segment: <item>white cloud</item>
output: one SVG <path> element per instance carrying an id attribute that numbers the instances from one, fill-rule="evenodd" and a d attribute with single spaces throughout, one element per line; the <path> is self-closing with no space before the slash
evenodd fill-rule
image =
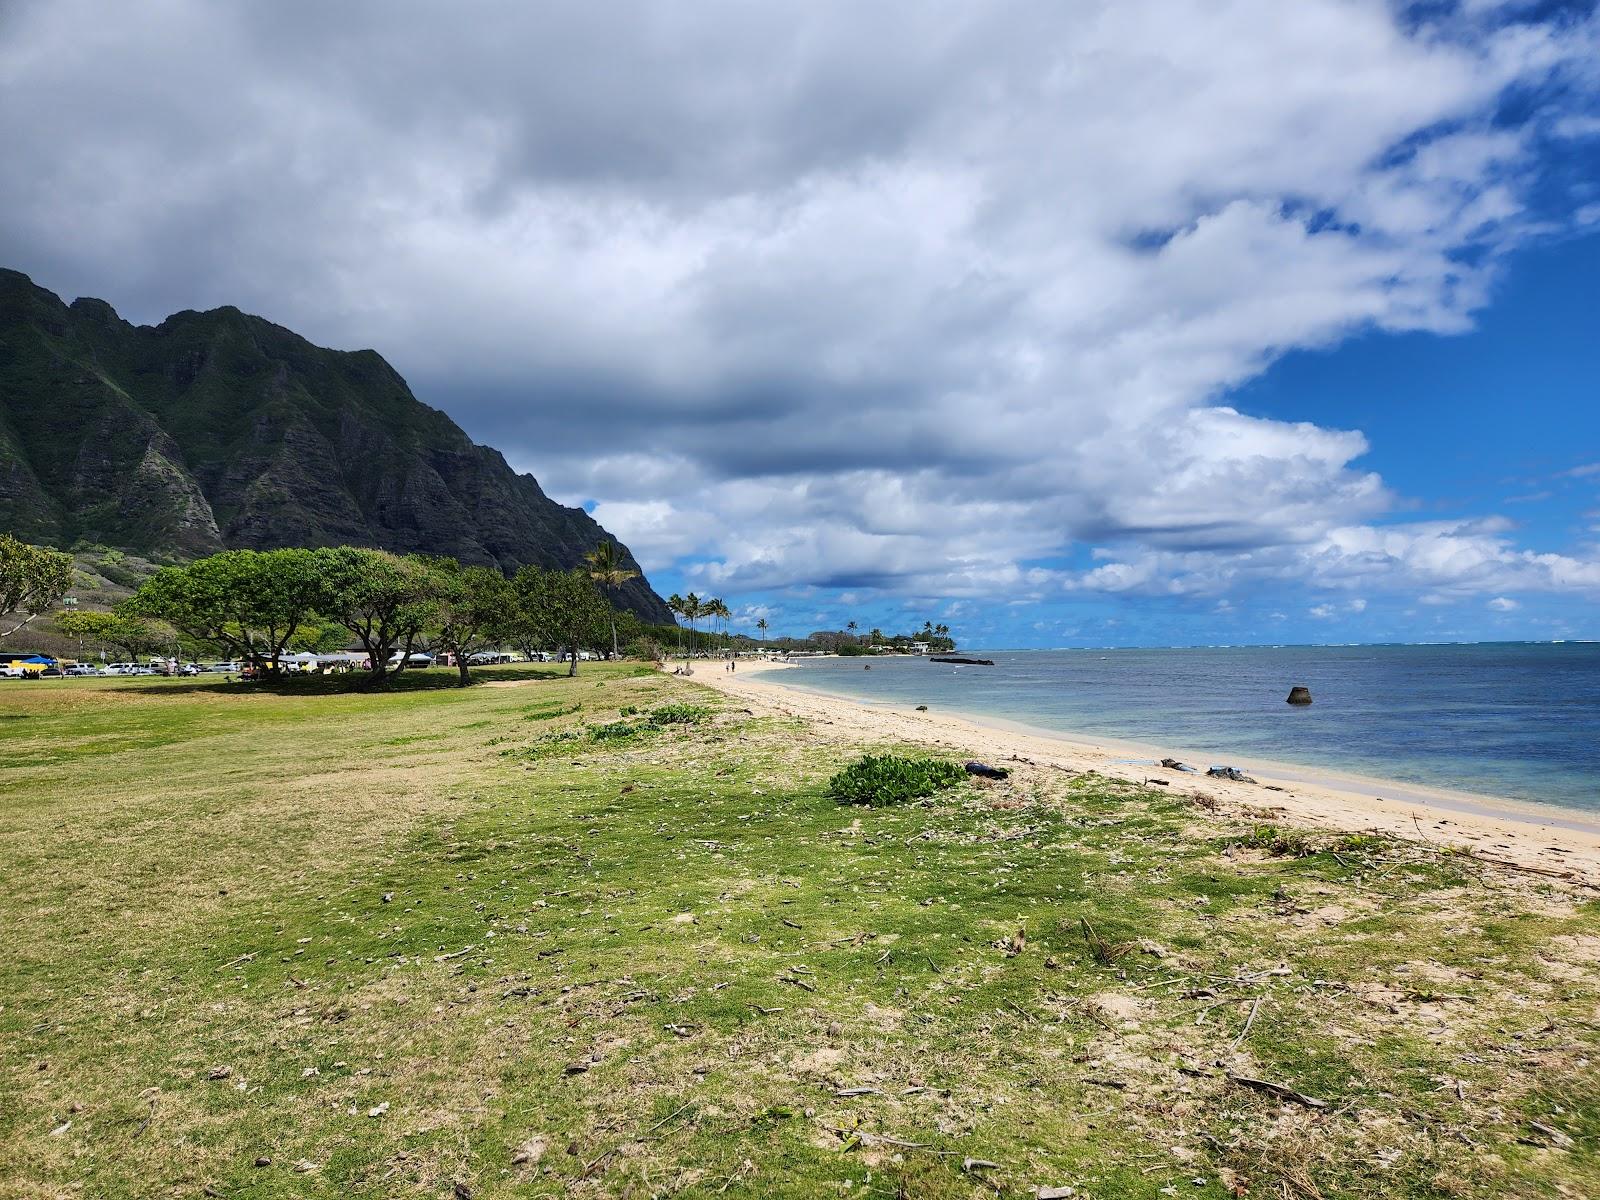
<path id="1" fill-rule="evenodd" d="M 1600 596 L 1600 559 L 1524 550 L 1512 543 L 1510 522 L 1499 518 L 1473 521 L 1442 521 L 1378 526 L 1360 525 L 1331 528 L 1314 540 L 1298 544 L 1253 548 L 1230 553 L 1142 551 L 1122 558 L 1107 550 L 1099 553 L 1111 561 L 1064 580 L 1068 589 L 1111 592 L 1134 591 L 1151 594 L 1220 594 L 1251 583 L 1286 582 L 1330 590 L 1377 587 L 1387 590 L 1424 590 L 1441 599 L 1504 591 L 1589 594 Z M 1346 603 L 1351 612 L 1362 612 L 1367 602 L 1362 597 Z"/>
<path id="2" fill-rule="evenodd" d="M 103 294 L 144 320 L 178 308 L 235 302 L 336 346 L 377 345 L 436 403 L 569 501 L 587 500 L 650 570 L 687 558 L 690 578 L 715 588 L 882 588 L 910 596 L 1046 596 L 1071 591 L 1216 595 L 1253 578 L 1291 579 L 1333 589 L 1592 589 L 1594 561 L 1519 550 L 1504 526 L 1378 525 L 1396 499 L 1361 462 L 1363 434 L 1239 413 L 1219 399 L 1288 348 L 1328 346 L 1360 329 L 1461 331 L 1486 299 L 1503 255 L 1549 223 L 1530 209 L 1535 131 L 1495 120 L 1504 89 L 1572 73 L 1565 109 L 1535 117 L 1562 137 L 1581 136 L 1596 20 L 1495 24 L 1491 8 L 1409 30 L 1386 0 L 1087 0 L 1083 3 L 809 4 L 798 10 L 714 0 L 676 7 L 515 5 L 458 12 L 360 3 L 231 8 L 175 0 L 157 10 L 64 0 L 9 7 L 0 18 L 0 255 L 57 288 Z M 1037 566 L 1085 544 L 1106 548 L 1087 572 Z"/>
<path id="3" fill-rule="evenodd" d="M 1520 607 L 1518 601 L 1505 597 L 1495 597 L 1488 602 L 1487 607 L 1492 611 L 1504 613 L 1513 611 Z"/>

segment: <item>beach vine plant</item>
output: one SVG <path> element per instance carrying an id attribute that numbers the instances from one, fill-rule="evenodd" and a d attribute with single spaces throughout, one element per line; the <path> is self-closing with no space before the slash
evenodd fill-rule
<path id="1" fill-rule="evenodd" d="M 827 795 L 842 805 L 890 806 L 910 803 L 954 786 L 966 778 L 964 768 L 946 760 L 929 757 L 910 757 L 890 754 L 864 756 L 849 764 L 834 775 L 827 784 Z"/>

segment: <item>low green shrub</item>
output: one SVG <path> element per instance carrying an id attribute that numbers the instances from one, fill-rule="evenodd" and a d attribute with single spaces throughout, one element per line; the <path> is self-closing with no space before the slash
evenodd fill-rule
<path id="1" fill-rule="evenodd" d="M 1305 858 L 1318 853 L 1318 849 L 1302 834 L 1283 830 L 1269 824 L 1258 826 L 1245 836 L 1235 840 L 1234 844 L 1247 848 L 1260 849 L 1275 857 Z"/>
<path id="2" fill-rule="evenodd" d="M 657 725 L 669 725 L 676 724 L 691 725 L 698 724 L 711 715 L 711 708 L 684 703 L 675 703 L 658 707 L 650 713 L 650 720 Z"/>
<path id="3" fill-rule="evenodd" d="M 867 755 L 849 764 L 831 778 L 826 793 L 839 803 L 878 806 L 904 804 L 954 786 L 965 778 L 965 771 L 960 765 L 936 758 L 916 758 L 894 755 Z"/>
<path id="4" fill-rule="evenodd" d="M 617 741 L 633 738 L 650 727 L 646 724 L 637 724 L 626 721 L 617 721 L 609 723 L 593 726 L 588 729 L 588 736 L 597 742 Z"/>
<path id="5" fill-rule="evenodd" d="M 523 719 L 529 721 L 539 721 L 548 720 L 570 715 L 581 711 L 582 705 L 577 703 L 566 706 L 534 706 L 523 710 Z"/>

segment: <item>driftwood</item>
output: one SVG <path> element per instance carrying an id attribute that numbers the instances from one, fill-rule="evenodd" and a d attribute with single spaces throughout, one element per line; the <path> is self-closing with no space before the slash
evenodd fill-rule
<path id="1" fill-rule="evenodd" d="M 1241 1087 L 1261 1092 L 1317 1110 L 1325 1109 L 1329 1106 L 1326 1101 L 1309 1096 L 1282 1085 L 1263 1080 L 1228 1073 L 1224 1076 L 1229 1082 Z"/>

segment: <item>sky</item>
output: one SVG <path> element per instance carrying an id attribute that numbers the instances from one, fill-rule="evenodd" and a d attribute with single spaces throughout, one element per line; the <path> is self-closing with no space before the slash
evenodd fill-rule
<path id="1" fill-rule="evenodd" d="M 433 404 L 565 503 L 582 504 L 638 555 L 656 589 L 723 596 L 742 630 L 907 629 L 932 619 L 972 647 L 1600 638 L 1600 21 L 1593 0 L 1036 0 L 645 4 L 487 3 L 0 0 L 0 261 L 64 296 L 100 296 L 133 321 L 233 303 L 339 349 L 376 348 Z"/>

